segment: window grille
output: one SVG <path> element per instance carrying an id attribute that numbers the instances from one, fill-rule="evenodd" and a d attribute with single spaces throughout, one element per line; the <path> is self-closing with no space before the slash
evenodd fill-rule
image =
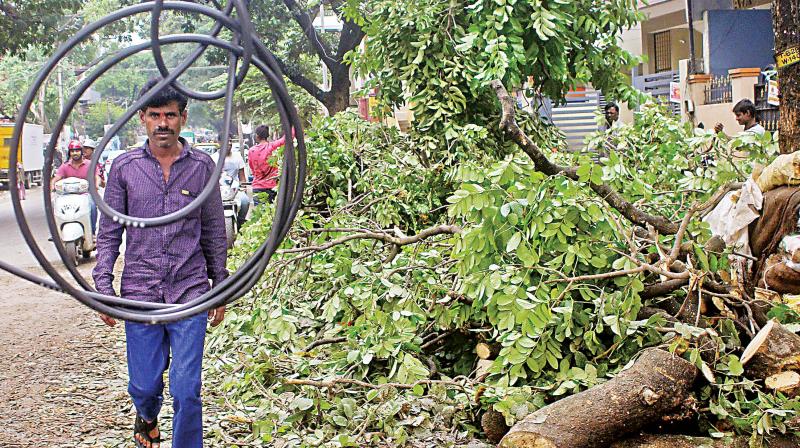
<path id="1" fill-rule="evenodd" d="M 654 41 L 654 52 L 655 72 L 671 71 L 671 54 L 670 31 L 664 31 L 664 32 L 653 33 Z"/>

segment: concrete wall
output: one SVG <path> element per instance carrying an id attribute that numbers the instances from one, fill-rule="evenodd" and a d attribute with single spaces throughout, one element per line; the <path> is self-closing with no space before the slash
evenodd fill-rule
<path id="1" fill-rule="evenodd" d="M 733 103 L 723 103 L 721 104 L 703 105 L 695 107 L 695 125 L 703 123 L 706 129 L 712 129 L 716 123 L 723 123 L 725 132 L 729 135 L 735 135 L 743 129 L 735 120 L 735 116 L 732 111 Z"/>
<path id="2" fill-rule="evenodd" d="M 677 70 L 679 65 L 679 61 L 685 59 L 689 59 L 690 48 L 689 41 L 689 32 L 688 28 L 680 28 L 671 30 L 670 40 L 671 44 L 672 70 Z M 695 57 L 699 59 L 703 57 L 702 45 L 703 39 L 702 33 L 695 29 L 694 35 L 695 39 Z"/>
<path id="3" fill-rule="evenodd" d="M 772 19 L 770 10 L 714 10 L 704 12 L 707 32 L 705 36 L 705 57 L 707 70 L 716 75 L 727 74 L 728 70 L 735 68 L 748 67 L 762 67 L 774 63 L 774 34 L 772 30 Z"/>

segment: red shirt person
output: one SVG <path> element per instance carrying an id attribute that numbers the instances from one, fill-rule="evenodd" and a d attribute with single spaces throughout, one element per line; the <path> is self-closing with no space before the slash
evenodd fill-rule
<path id="1" fill-rule="evenodd" d="M 257 144 L 250 149 L 248 153 L 248 163 L 253 174 L 252 190 L 254 194 L 261 193 L 266 193 L 268 197 L 269 203 L 273 201 L 276 195 L 276 189 L 280 172 L 278 166 L 271 163 L 270 160 L 276 150 L 285 144 L 285 136 L 277 140 L 269 142 L 269 128 L 265 125 L 259 125 L 255 131 Z"/>

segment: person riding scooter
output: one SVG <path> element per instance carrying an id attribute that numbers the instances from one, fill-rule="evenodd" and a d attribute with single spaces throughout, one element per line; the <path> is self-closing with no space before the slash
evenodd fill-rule
<path id="1" fill-rule="evenodd" d="M 51 181 L 51 189 L 55 191 L 55 186 L 56 182 L 69 177 L 74 177 L 88 180 L 89 161 L 84 158 L 83 145 L 77 140 L 71 140 L 68 146 L 68 160 L 61 165 L 56 172 L 56 174 Z M 89 196 L 91 227 L 92 235 L 96 235 L 97 212 L 97 208 L 90 194 Z M 95 177 L 96 185 L 100 186 L 100 179 L 95 172 Z"/>

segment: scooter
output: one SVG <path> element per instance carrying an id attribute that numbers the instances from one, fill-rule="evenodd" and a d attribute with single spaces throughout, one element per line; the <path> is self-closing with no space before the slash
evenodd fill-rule
<path id="1" fill-rule="evenodd" d="M 238 179 L 232 177 L 228 174 L 223 172 L 220 178 L 220 191 L 223 204 L 227 242 L 227 247 L 230 249 L 234 245 L 238 231 L 238 223 L 237 219 L 240 207 L 240 203 L 238 199 L 238 195 L 240 190 L 240 185 Z"/>
<path id="2" fill-rule="evenodd" d="M 62 240 L 69 259 L 77 266 L 79 254 L 84 260 L 89 259 L 92 251 L 96 248 L 91 229 L 91 220 L 90 199 L 88 191 L 88 183 L 85 179 L 70 177 L 56 182 L 55 189 L 56 193 L 53 200 L 53 207 L 55 219 Z"/>

